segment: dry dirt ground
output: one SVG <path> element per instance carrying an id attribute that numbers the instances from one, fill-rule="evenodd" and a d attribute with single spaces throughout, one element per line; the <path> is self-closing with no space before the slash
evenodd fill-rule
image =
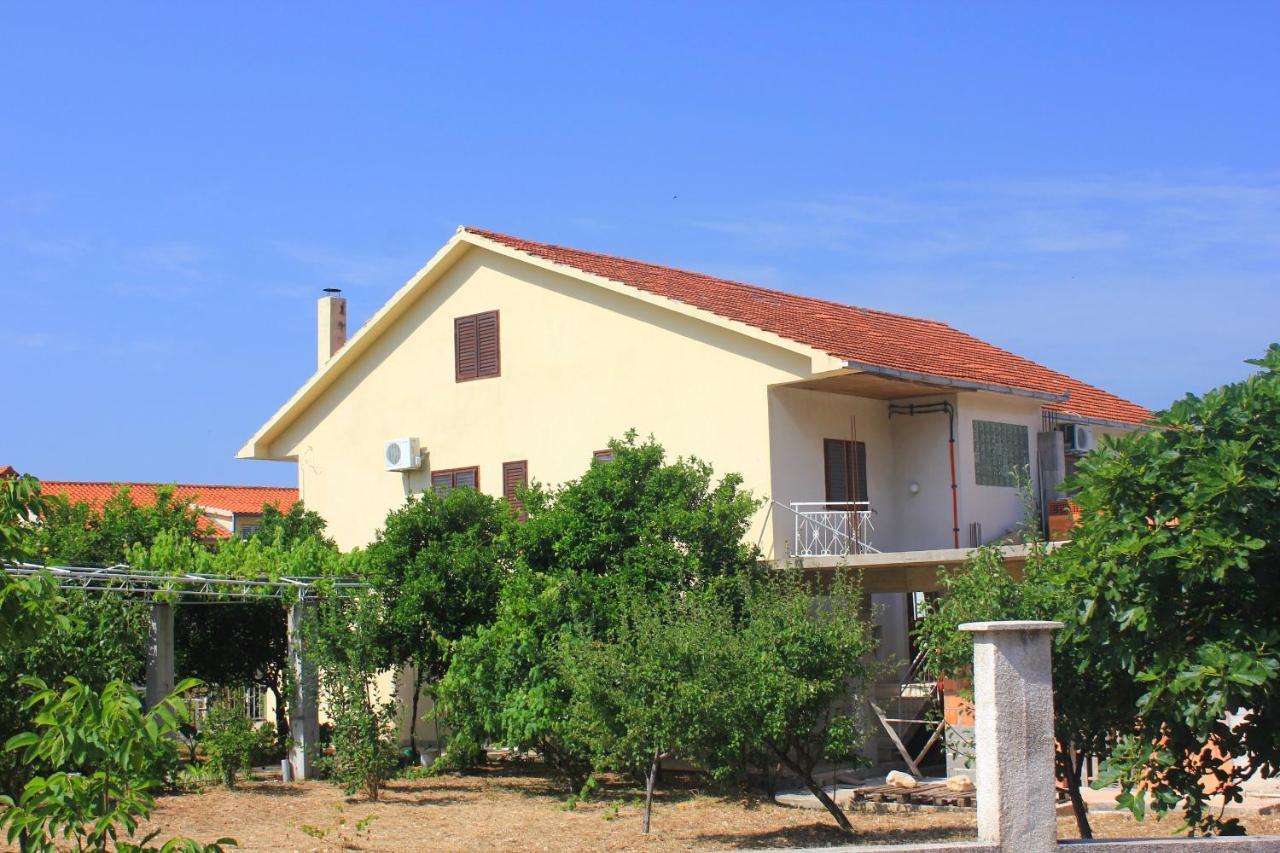
<path id="1" fill-rule="evenodd" d="M 590 801 L 570 811 L 564 808 L 565 797 L 538 766 L 507 764 L 468 774 L 390 783 L 379 803 L 344 796 L 340 788 L 321 781 L 284 786 L 278 782 L 250 782 L 232 791 L 213 788 L 203 793 L 161 797 L 149 828 L 161 828 L 161 840 L 179 834 L 207 842 L 225 835 L 237 839 L 241 850 L 263 851 L 410 850 L 471 851 L 505 850 L 596 851 L 651 851 L 813 846 L 846 843 L 882 844 L 974 838 L 974 816 L 969 813 L 851 814 L 858 838 L 843 839 L 825 812 L 774 805 L 758 799 L 724 795 L 706 788 L 698 778 L 670 777 L 656 795 L 652 834 L 640 834 L 641 791 L 619 780 L 609 780 Z M 1096 815 L 1095 826 L 1099 836 L 1146 836 L 1174 834 L 1177 820 L 1136 822 L 1121 815 Z M 1246 824 L 1252 834 L 1280 834 L 1280 816 L 1251 818 Z M 1059 820 L 1060 837 L 1074 837 L 1074 821 L 1068 816 Z M 370 815 L 377 815 L 362 832 L 355 824 Z"/>

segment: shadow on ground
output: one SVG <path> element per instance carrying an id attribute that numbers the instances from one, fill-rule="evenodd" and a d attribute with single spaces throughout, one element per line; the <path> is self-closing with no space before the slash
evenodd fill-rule
<path id="1" fill-rule="evenodd" d="M 744 849 L 806 847 L 863 844 L 892 844 L 925 843 L 959 840 L 972 840 L 972 832 L 948 828 L 921 828 L 917 830 L 867 831 L 857 832 L 855 822 L 855 836 L 846 836 L 833 825 L 816 822 L 810 824 L 788 827 L 770 831 L 747 833 L 704 833 L 697 836 L 698 841 L 704 844 L 720 844 Z"/>

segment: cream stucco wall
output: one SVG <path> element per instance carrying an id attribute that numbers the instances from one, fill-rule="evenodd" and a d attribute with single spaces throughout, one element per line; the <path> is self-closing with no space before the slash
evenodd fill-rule
<path id="1" fill-rule="evenodd" d="M 785 507 L 794 502 L 826 501 L 824 466 L 824 438 L 865 442 L 867 457 L 867 484 L 871 505 L 877 512 L 873 517 L 874 529 L 871 540 L 875 547 L 888 551 L 894 535 L 892 513 L 879 512 L 879 507 L 891 503 L 893 450 L 885 401 L 797 388 L 776 387 L 769 391 L 769 438 L 772 460 L 772 475 L 768 494 L 780 504 L 772 509 L 778 523 L 774 525 L 771 550 L 767 541 L 763 547 L 766 558 L 784 559 L 794 535 L 793 517 Z"/>
<path id="2" fill-rule="evenodd" d="M 804 356 L 759 340 L 479 248 L 471 248 L 269 445 L 269 455 L 297 458 L 301 498 L 330 522 L 330 533 L 343 549 L 368 543 L 389 510 L 403 502 L 407 493 L 428 487 L 428 470 L 479 465 L 481 491 L 500 495 L 502 462 L 527 459 L 530 478 L 555 484 L 580 475 L 607 440 L 632 428 L 655 435 L 672 455 L 698 453 L 720 472 L 739 471 L 757 496 L 770 493 L 768 386 L 808 375 L 812 364 Z M 500 313 L 501 376 L 459 383 L 454 378 L 453 322 L 456 317 L 497 309 Z M 422 471 L 405 476 L 382 470 L 383 441 L 400 436 L 417 436 L 428 456 Z"/>
<path id="3" fill-rule="evenodd" d="M 1018 488 L 1012 487 L 978 485 L 976 479 L 973 437 L 973 422 L 978 419 L 1027 426 L 1030 470 L 1034 493 L 1037 470 L 1036 435 L 1042 427 L 1042 404 L 1034 399 L 985 393 L 960 394 L 957 434 L 957 477 L 959 486 L 961 546 L 969 546 L 969 525 L 975 521 L 982 525 L 982 544 L 998 540 L 1006 533 L 1019 527 L 1025 518 L 1023 499 Z"/>

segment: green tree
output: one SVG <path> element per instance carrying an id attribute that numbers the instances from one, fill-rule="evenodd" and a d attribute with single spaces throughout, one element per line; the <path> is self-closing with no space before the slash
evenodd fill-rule
<path id="1" fill-rule="evenodd" d="M 575 792 L 591 772 L 591 746 L 567 723 L 571 693 L 559 669 L 559 643 L 572 636 L 606 639 L 629 595 L 665 595 L 675 590 L 696 588 L 712 578 L 754 573 L 758 554 L 743 541 L 757 502 L 741 489 L 741 477 L 731 474 L 714 483 L 711 466 L 694 458 L 667 462 L 663 449 L 653 438 L 642 442 L 632 433 L 610 443 L 614 461 L 592 464 L 583 476 L 556 489 L 535 485 L 523 494 L 527 521 L 514 529 L 515 566 L 502 585 L 494 621 L 460 644 L 440 689 L 441 708 L 455 733 L 454 752 L 489 741 L 540 752 Z"/>
<path id="2" fill-rule="evenodd" d="M 252 766 L 254 754 L 261 741 L 252 721 L 246 715 L 241 694 L 235 691 L 222 690 L 216 691 L 206 713 L 200 736 L 200 742 L 206 751 L 210 765 L 217 771 L 225 787 L 229 789 L 234 787 L 238 775 L 244 770 Z"/>
<path id="3" fill-rule="evenodd" d="M 362 560 L 363 573 L 382 600 L 385 615 L 381 635 L 388 666 L 412 664 L 413 691 L 409 731 L 410 745 L 415 753 L 419 698 L 425 684 L 433 688 L 446 672 L 456 643 L 492 619 L 502 578 L 509 571 L 511 559 L 507 530 L 513 519 L 506 501 L 463 487 L 442 495 L 432 491 L 410 497 L 404 506 L 390 513 Z"/>
<path id="4" fill-rule="evenodd" d="M 1280 691 L 1280 494 L 1280 345 L 1272 345 L 1248 379 L 1178 401 L 1156 418 L 1154 427 L 1111 442 L 1082 460 L 1070 484 L 1082 513 L 1070 545 L 1061 550 L 1059 579 L 1069 597 L 1079 603 L 1058 646 L 1078 647 L 1078 677 L 1088 684 L 1107 684 L 1110 678 L 1133 684 L 1132 717 L 1110 759 L 1107 780 L 1122 784 L 1122 801 L 1141 816 L 1148 796 L 1159 814 L 1180 805 L 1189 828 L 1204 832 L 1237 832 L 1240 824 L 1210 812 L 1206 776 L 1213 779 L 1224 802 L 1240 799 L 1240 783 L 1257 774 L 1270 777 L 1280 770 L 1280 719 L 1275 712 Z"/>
<path id="5" fill-rule="evenodd" d="M 175 671 L 218 687 L 233 688 L 261 687 L 271 693 L 274 701 L 275 729 L 280 747 L 288 734 L 287 691 L 286 686 L 289 676 L 287 659 L 288 649 L 286 609 L 278 599 L 240 602 L 225 601 L 208 604 L 180 604 L 175 611 Z M 235 649 L 235 654 L 228 654 L 227 649 Z"/>
<path id="6" fill-rule="evenodd" d="M 752 584 L 732 634 L 724 639 L 728 659 L 736 664 L 725 676 L 730 697 L 705 731 L 700 762 L 721 775 L 741 772 L 744 760 L 758 764 L 766 759 L 782 763 L 822 803 L 844 833 L 853 833 L 847 816 L 817 781 L 814 774 L 822 762 L 862 763 L 860 748 L 867 734 L 861 729 L 862 707 L 875 671 L 871 657 L 875 647 L 859 586 L 849 578 L 838 578 L 824 588 L 798 570 L 788 570 Z"/>
<path id="7" fill-rule="evenodd" d="M 558 663 L 570 695 L 568 724 L 589 747 L 594 768 L 622 770 L 643 781 L 646 793 L 642 832 L 649 833 L 654 790 L 661 762 L 673 758 L 697 759 L 705 753 L 707 738 L 724 732 L 720 713 L 730 705 L 731 684 L 737 662 L 733 660 L 733 610 L 723 596 L 704 588 L 681 595 L 629 598 L 607 640 L 577 634 L 562 644 Z"/>
<path id="8" fill-rule="evenodd" d="M 174 485 L 157 486 L 155 503 L 136 505 L 129 486 L 119 486 L 99 509 L 82 502 L 72 502 L 64 495 L 53 495 L 46 499 L 40 523 L 33 528 L 34 550 L 50 564 L 73 565 L 115 564 L 126 561 L 126 548 L 140 543 L 149 544 L 163 531 L 194 540 L 199 540 L 200 513 L 189 501 L 176 499 Z"/>
<path id="9" fill-rule="evenodd" d="M 320 514 L 312 510 L 308 510 L 302 502 L 298 500 L 287 511 L 281 512 L 276 506 L 269 504 L 264 505 L 261 519 L 253 537 L 267 544 L 280 548 L 289 548 L 308 540 L 316 540 L 327 547 L 336 549 L 336 545 L 332 539 L 324 535 L 328 524 Z"/>
<path id="10" fill-rule="evenodd" d="M 928 651 L 927 666 L 932 675 L 968 684 L 972 679 L 973 637 L 957 629 L 964 622 L 1012 620 L 1043 620 L 1070 621 L 1077 605 L 1056 577 L 1052 554 L 1032 539 L 1022 579 L 1015 578 L 1007 568 L 999 548 L 990 546 L 977 550 L 960 571 L 943 576 L 941 595 L 929 606 L 915 633 L 920 646 Z M 1134 694 L 1123 674 L 1090 670 L 1087 650 L 1066 640 L 1068 635 L 1058 631 L 1054 637 L 1055 773 L 1069 794 L 1080 837 L 1091 838 L 1092 832 L 1080 788 L 1085 758 L 1108 752 L 1115 743 L 1116 733 L 1132 719 Z"/>
<path id="11" fill-rule="evenodd" d="M 43 513 L 47 502 L 41 493 L 39 481 L 29 475 L 17 477 L 0 478 L 0 561 L 19 561 L 32 558 L 38 551 L 30 535 L 33 524 Z"/>
<path id="12" fill-rule="evenodd" d="M 27 704 L 36 729 L 8 738 L 5 751 L 19 753 L 25 766 L 51 769 L 29 778 L 18 800 L 0 795 L 0 826 L 6 826 L 9 843 L 20 841 L 24 849 L 55 851 L 60 839 L 72 839 L 76 850 L 143 850 L 159 830 L 134 843 L 132 839 L 140 822 L 148 817 L 154 807 L 153 791 L 165 781 L 162 768 L 176 766 L 175 743 L 171 735 L 177 731 L 186 712 L 182 695 L 196 684 L 193 680 L 180 683 L 173 694 L 144 715 L 136 692 L 122 681 L 109 682 L 99 693 L 75 678 L 67 678 L 62 692 L 52 688 L 36 677 L 26 677 L 22 683 L 34 692 Z M 166 843 L 164 850 L 217 851 L 236 842 L 224 838 L 207 847 L 185 838 Z"/>
<path id="13" fill-rule="evenodd" d="M 383 700 L 379 697 L 376 682 L 385 665 L 385 653 L 379 641 L 384 615 L 380 598 L 371 592 L 348 597 L 326 597 L 317 602 L 315 616 L 306 624 L 304 640 L 319 671 L 321 698 L 332 722 L 334 754 L 333 776 L 350 793 L 360 790 L 372 801 L 377 801 L 383 783 L 396 765 L 395 699 Z"/>

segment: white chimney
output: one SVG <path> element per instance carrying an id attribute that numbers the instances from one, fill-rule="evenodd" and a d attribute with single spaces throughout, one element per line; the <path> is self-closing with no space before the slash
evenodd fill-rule
<path id="1" fill-rule="evenodd" d="M 340 296 L 341 290 L 336 288 L 324 288 L 325 295 L 318 300 L 317 368 L 323 367 L 346 342 L 347 328 L 346 299 Z"/>

